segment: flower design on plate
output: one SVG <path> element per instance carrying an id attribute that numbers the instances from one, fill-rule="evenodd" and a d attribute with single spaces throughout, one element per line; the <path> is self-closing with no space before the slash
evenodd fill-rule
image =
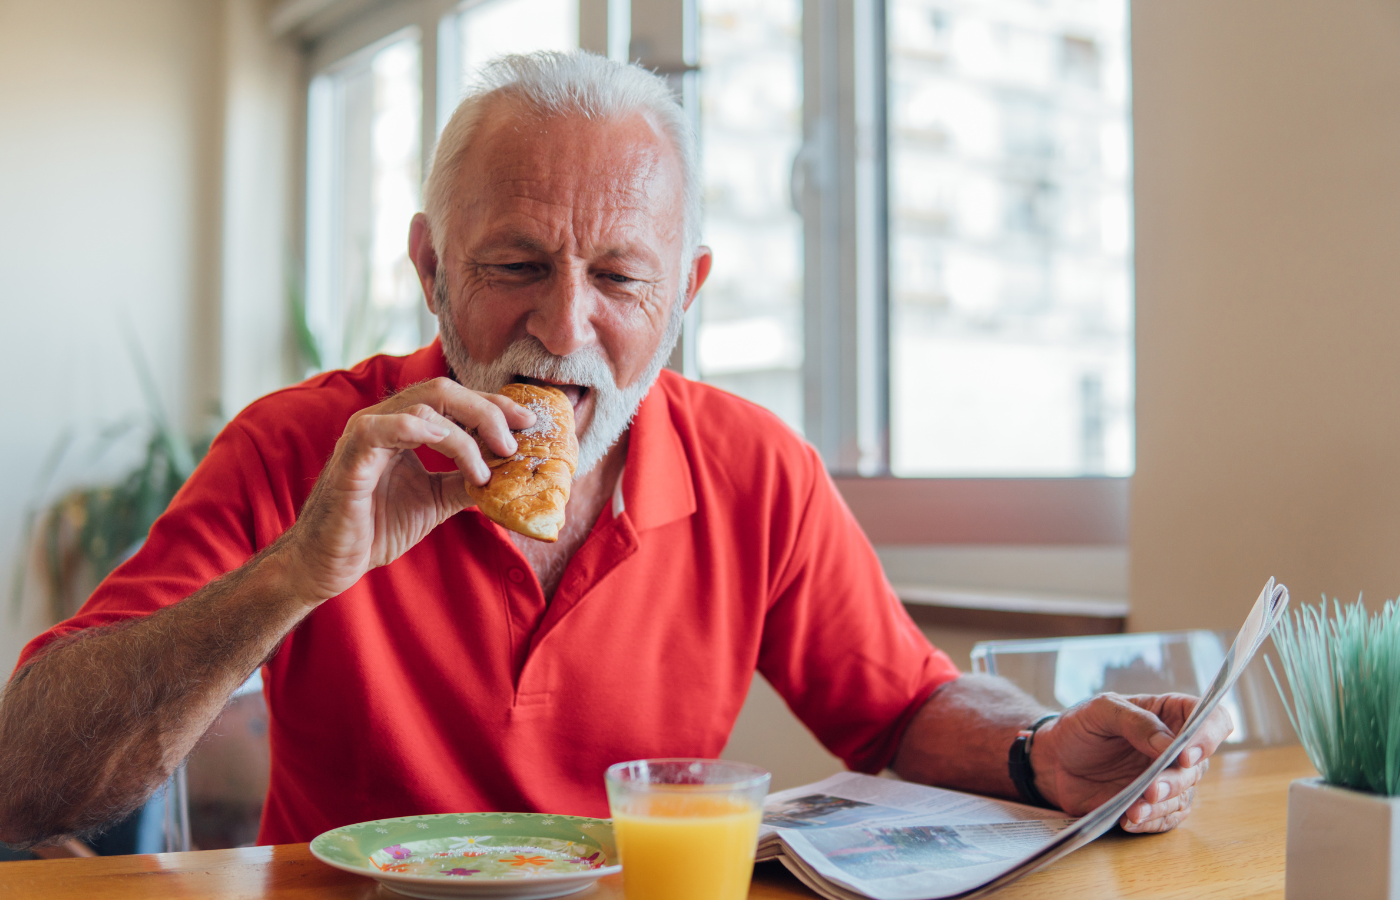
<path id="1" fill-rule="evenodd" d="M 482 870 L 476 869 L 467 869 L 458 867 L 458 868 L 440 870 L 443 874 L 457 876 L 468 876 L 477 874 Z"/>
<path id="2" fill-rule="evenodd" d="M 457 838 L 449 845 L 449 849 L 455 853 L 464 854 L 479 845 L 490 840 L 490 835 L 486 836 L 472 836 Z"/>
<path id="3" fill-rule="evenodd" d="M 580 827 L 585 830 L 594 828 L 594 823 L 588 822 L 584 822 L 586 823 L 581 823 Z"/>
<path id="4" fill-rule="evenodd" d="M 457 818 L 457 824 L 467 824 L 469 819 L 464 818 Z"/>
<path id="5" fill-rule="evenodd" d="M 531 866 L 543 866 L 548 864 L 552 861 L 548 857 L 538 856 L 534 856 L 528 857 L 522 854 L 517 854 L 513 859 L 503 860 L 511 865 L 516 867 Z"/>
<path id="6" fill-rule="evenodd" d="M 383 847 L 383 851 L 391 856 L 394 860 L 404 860 L 412 856 L 412 851 L 411 851 L 399 844 Z"/>
<path id="7" fill-rule="evenodd" d="M 375 830 L 377 833 L 384 834 L 388 833 L 387 829 L 380 827 L 376 827 Z"/>
<path id="8" fill-rule="evenodd" d="M 429 827 L 427 823 L 421 823 L 421 822 L 416 825 L 416 828 L 425 830 Z"/>
<path id="9" fill-rule="evenodd" d="M 553 818 L 548 818 L 543 820 L 542 820 L 541 824 L 547 826 L 555 824 L 555 823 Z"/>
<path id="10" fill-rule="evenodd" d="M 506 817 L 502 819 L 502 824 L 514 824 L 514 819 L 510 817 Z"/>
<path id="11" fill-rule="evenodd" d="M 339 836 L 342 840 L 354 843 L 354 837 L 347 834 L 343 834 Z"/>

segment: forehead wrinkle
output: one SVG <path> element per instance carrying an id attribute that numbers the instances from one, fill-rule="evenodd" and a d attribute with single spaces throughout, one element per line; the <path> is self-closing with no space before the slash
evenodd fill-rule
<path id="1" fill-rule="evenodd" d="M 518 203 L 587 213 L 594 212 L 609 214 L 632 212 L 646 214 L 650 210 L 642 197 L 629 197 L 623 198 L 614 193 L 593 191 L 580 191 L 561 198 L 552 198 L 548 196 L 535 196 L 524 193 L 507 195 L 506 203 Z"/>
<path id="2" fill-rule="evenodd" d="M 514 245 L 559 252 L 569 245 L 592 256 L 641 256 L 659 261 L 658 253 L 665 254 L 655 240 L 669 242 L 682 231 L 683 217 L 676 211 L 684 199 L 676 177 L 672 148 L 665 141 L 635 140 L 628 134 L 613 140 L 600 140 L 594 126 L 610 128 L 612 123 L 587 123 L 586 132 L 577 141 L 545 128 L 528 135 L 517 123 L 499 122 L 471 146 L 479 178 L 471 179 L 464 166 L 464 187 L 472 197 L 478 223 L 490 222 L 520 233 L 508 238 Z M 487 233 L 479 247 L 503 244 L 497 234 Z"/>
<path id="3" fill-rule="evenodd" d="M 648 245 L 645 237 L 647 230 L 632 224 L 620 223 L 605 228 L 609 233 L 596 236 L 590 233 L 598 229 L 577 226 L 571 234 L 559 235 L 557 224 L 526 214 L 521 215 L 539 224 L 548 237 L 516 226 L 507 225 L 486 235 L 477 250 L 488 251 L 506 247 L 520 249 L 545 255 L 582 252 L 587 256 L 612 259 L 630 258 L 655 262 L 655 250 Z"/>
<path id="4" fill-rule="evenodd" d="M 490 189 L 521 199 L 557 206 L 576 208 L 617 208 L 638 211 L 648 211 L 652 185 L 657 181 L 654 169 L 629 172 L 624 178 L 600 173 L 582 176 L 567 172 L 559 174 L 552 170 L 520 165 L 510 167 L 523 173 L 512 177 L 493 173 L 487 181 Z M 560 195 L 563 199 L 549 199 Z M 665 202 L 658 196 L 656 202 Z"/>
<path id="5" fill-rule="evenodd" d="M 511 228 L 504 231 L 491 234 L 484 243 L 488 247 L 496 247 L 505 246 L 543 253 L 553 252 L 552 248 L 541 239 L 523 230 Z"/>

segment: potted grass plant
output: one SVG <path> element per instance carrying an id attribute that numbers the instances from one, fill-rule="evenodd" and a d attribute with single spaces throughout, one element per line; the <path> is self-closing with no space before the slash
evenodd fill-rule
<path id="1" fill-rule="evenodd" d="M 1296 780 L 1289 788 L 1285 900 L 1311 900 L 1315 898 L 1400 899 L 1400 739 L 1400 608 L 1391 600 L 1376 615 L 1368 615 L 1360 600 L 1346 608 L 1334 599 L 1330 611 L 1325 599 L 1320 606 L 1304 607 L 1280 622 L 1273 636 L 1288 690 L 1284 690 L 1270 660 L 1266 660 L 1295 730 L 1320 777 Z"/>

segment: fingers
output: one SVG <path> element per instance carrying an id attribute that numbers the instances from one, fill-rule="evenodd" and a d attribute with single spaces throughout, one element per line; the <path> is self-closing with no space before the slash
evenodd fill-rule
<path id="1" fill-rule="evenodd" d="M 1152 759 L 1157 757 L 1171 744 L 1175 734 L 1151 711 L 1133 702 L 1128 698 L 1114 694 L 1102 694 L 1090 701 L 1083 710 L 1089 714 L 1093 727 L 1104 737 L 1123 737 L 1139 752 Z"/>
<path id="2" fill-rule="evenodd" d="M 475 440 L 455 422 L 440 414 L 427 404 L 416 404 L 404 410 L 403 414 L 413 416 L 428 422 L 442 433 L 442 438 L 423 443 L 453 460 L 463 475 L 477 485 L 483 485 L 490 479 L 491 473 Z"/>
<path id="3" fill-rule="evenodd" d="M 1170 769 L 1163 772 L 1156 783 L 1122 817 L 1121 824 L 1127 830 L 1140 832 L 1165 830 L 1176 825 L 1189 812 L 1194 800 L 1197 786 L 1209 768 L 1209 760 L 1204 760 L 1200 765 L 1181 769 Z M 1175 820 L 1162 827 L 1165 822 L 1175 816 Z"/>
<path id="4" fill-rule="evenodd" d="M 501 394 L 478 394 L 485 400 L 495 405 L 501 410 L 510 429 L 517 430 L 529 427 L 534 424 L 536 416 L 534 412 L 527 407 L 521 405 Z"/>
<path id="5" fill-rule="evenodd" d="M 1157 833 L 1167 831 L 1176 827 L 1189 816 L 1195 797 L 1195 788 L 1191 787 L 1166 802 L 1155 804 L 1139 803 L 1129 810 L 1120 820 L 1119 824 L 1124 830 L 1133 833 Z"/>
<path id="6" fill-rule="evenodd" d="M 475 441 L 459 426 L 426 404 L 415 404 L 393 413 L 369 413 L 358 415 L 347 428 L 348 448 L 352 461 L 367 456 L 367 451 L 382 449 L 402 450 L 428 446 L 454 460 L 461 472 L 475 484 L 484 484 L 490 479 L 490 472 Z"/>
<path id="7" fill-rule="evenodd" d="M 424 404 L 465 430 L 474 431 L 493 452 L 505 458 L 517 452 L 517 444 L 510 427 L 522 428 L 534 422 L 534 413 L 503 396 L 485 394 L 467 389 L 449 378 L 440 377 L 412 386 L 371 410 L 375 412 L 398 411 L 417 404 Z"/>
<path id="8" fill-rule="evenodd" d="M 1229 714 L 1223 706 L 1217 706 L 1206 719 L 1195 736 L 1181 755 L 1177 762 L 1184 766 L 1194 765 L 1203 759 L 1208 760 L 1234 729 L 1234 724 Z"/>
<path id="9" fill-rule="evenodd" d="M 430 417 L 407 411 L 403 413 L 387 414 L 370 414 L 358 416 L 347 429 L 346 435 L 351 445 L 351 451 L 354 456 L 362 456 L 365 451 L 380 449 L 412 449 L 419 446 L 436 444 L 450 439 L 451 431 L 448 423 L 439 416 Z"/>
<path id="10" fill-rule="evenodd" d="M 1183 767 L 1196 765 L 1201 759 L 1210 757 L 1234 729 L 1233 722 L 1227 711 L 1218 705 L 1205 720 L 1191 741 L 1182 752 L 1175 764 Z M 1165 724 L 1174 729 L 1179 728 L 1189 716 L 1198 702 L 1197 698 L 1182 694 L 1132 696 L 1127 698 L 1131 703 L 1154 713 Z"/>

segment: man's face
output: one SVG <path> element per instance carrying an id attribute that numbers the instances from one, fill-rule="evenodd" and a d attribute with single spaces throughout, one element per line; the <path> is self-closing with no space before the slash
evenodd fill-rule
<path id="1" fill-rule="evenodd" d="M 544 118 L 501 105 L 488 110 L 462 161 L 440 260 L 425 274 L 421 233 L 412 251 L 442 325 L 444 350 L 466 386 L 491 392 L 514 380 L 557 384 L 574 404 L 576 429 L 586 444 L 613 443 L 636 409 L 613 409 L 621 399 L 607 394 L 644 394 L 694 292 L 708 267 L 708 250 L 696 255 L 700 263 L 683 272 L 683 177 L 677 153 L 643 116 L 595 122 L 578 115 Z M 607 447 L 581 448 L 580 470 L 587 471 Z M 595 418 L 614 420 L 605 424 L 611 435 L 590 434 Z"/>

